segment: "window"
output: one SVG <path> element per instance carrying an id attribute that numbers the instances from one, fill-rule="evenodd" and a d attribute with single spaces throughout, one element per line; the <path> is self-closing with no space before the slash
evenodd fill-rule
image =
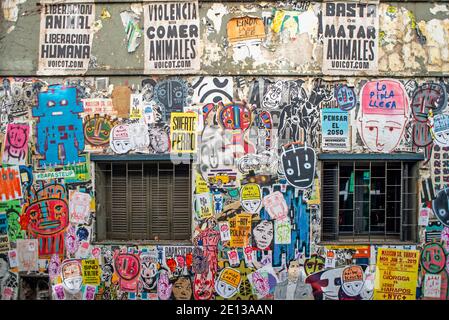
<path id="1" fill-rule="evenodd" d="M 322 232 L 321 241 L 371 242 L 406 241 L 413 242 L 417 240 L 417 207 L 418 195 L 417 190 L 418 162 L 396 161 L 324 161 L 322 175 Z"/>
<path id="2" fill-rule="evenodd" d="M 191 175 L 190 164 L 181 164 L 175 165 L 169 161 L 95 161 L 95 179 L 97 228 L 97 240 L 189 240 L 191 233 Z"/>

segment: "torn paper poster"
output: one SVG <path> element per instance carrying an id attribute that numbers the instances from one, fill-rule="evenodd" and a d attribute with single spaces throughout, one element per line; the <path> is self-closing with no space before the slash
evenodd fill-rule
<path id="1" fill-rule="evenodd" d="M 128 52 L 134 52 L 141 43 L 142 34 L 143 34 L 142 30 L 139 26 L 139 21 L 140 19 L 138 15 L 133 12 L 127 11 L 123 11 L 120 15 L 124 28 L 125 26 L 125 31 L 127 35 L 127 44 Z"/>
<path id="2" fill-rule="evenodd" d="M 19 10 L 18 5 L 26 2 L 26 0 L 2 0 L 1 6 L 3 10 L 3 14 L 6 21 L 16 22 L 18 18 L 18 14 Z"/>
<path id="3" fill-rule="evenodd" d="M 88 70 L 90 60 L 94 29 L 91 27 L 94 22 L 95 16 L 95 4 L 91 3 L 74 4 L 64 3 L 59 3 L 55 4 L 50 3 L 42 5 L 40 24 L 39 59 L 39 64 L 37 74 L 42 75 L 63 75 L 70 74 L 74 75 L 83 74 Z"/>

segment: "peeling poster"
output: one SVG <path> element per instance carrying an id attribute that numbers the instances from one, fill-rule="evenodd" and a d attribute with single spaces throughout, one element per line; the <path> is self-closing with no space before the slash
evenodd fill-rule
<path id="1" fill-rule="evenodd" d="M 323 73 L 332 74 L 349 74 L 372 73 L 377 72 L 378 64 L 378 46 L 379 22 L 378 5 L 374 3 L 327 2 L 324 2 L 322 7 L 323 31 L 323 39 L 324 43 L 323 52 Z"/>
<path id="2" fill-rule="evenodd" d="M 153 3 L 144 5 L 145 37 L 145 74 L 189 73 L 200 69 L 199 48 L 199 13 L 197 1 L 188 2 L 184 1 L 166 2 Z"/>
<path id="3" fill-rule="evenodd" d="M 84 74 L 88 69 L 91 52 L 93 37 L 93 30 L 91 27 L 94 22 L 95 16 L 95 4 L 91 3 L 59 3 L 55 4 L 49 3 L 44 3 L 41 12 L 40 29 L 39 58 L 38 75 L 51 75 Z"/>

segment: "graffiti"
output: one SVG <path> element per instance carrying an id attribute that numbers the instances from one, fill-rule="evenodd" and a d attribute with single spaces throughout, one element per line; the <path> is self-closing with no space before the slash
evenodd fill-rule
<path id="1" fill-rule="evenodd" d="M 91 115 L 87 115 L 84 120 L 83 129 L 84 133 L 85 141 L 90 147 L 89 151 L 93 151 L 99 148 L 108 146 L 109 144 L 110 134 L 112 129 L 117 122 L 118 121 L 113 119 L 108 115 L 102 115 L 96 114 L 92 117 Z"/>
<path id="2" fill-rule="evenodd" d="M 350 111 L 356 106 L 357 102 L 356 96 L 353 89 L 345 85 L 338 85 L 335 90 L 335 98 L 340 109 L 344 111 Z"/>
<path id="3" fill-rule="evenodd" d="M 266 220 L 261 220 L 252 224 L 253 246 L 261 250 L 271 250 L 273 242 L 274 237 L 273 222 Z"/>
<path id="4" fill-rule="evenodd" d="M 196 212 L 196 216 L 198 220 L 200 220 L 208 218 L 212 216 L 213 216 L 212 198 L 211 197 L 210 193 L 206 193 L 202 194 L 199 194 L 195 195 L 196 203 L 196 208 L 197 208 Z"/>
<path id="5" fill-rule="evenodd" d="M 262 202 L 261 199 L 261 192 L 260 188 L 258 184 L 250 183 L 251 184 L 246 184 L 241 187 L 240 196 L 240 200 L 242 208 L 247 212 L 252 213 L 257 213 L 260 211 Z"/>
<path id="6" fill-rule="evenodd" d="M 262 19 L 251 17 L 239 17 L 237 18 L 231 18 L 227 24 L 227 32 L 228 40 L 233 50 L 232 55 L 234 62 L 243 61 L 248 58 L 256 60 L 261 59 L 262 57 L 261 47 L 262 41 L 265 37 L 265 30 Z"/>
<path id="7" fill-rule="evenodd" d="M 357 121 L 358 131 L 364 144 L 370 151 L 377 152 L 390 152 L 394 150 L 401 140 L 403 135 L 405 126 L 408 120 L 409 108 L 408 99 L 404 86 L 398 81 L 392 80 L 369 81 L 361 88 L 360 101 L 361 105 Z"/>
<path id="8" fill-rule="evenodd" d="M 195 300 L 210 300 L 213 298 L 215 286 L 214 288 L 215 283 L 214 273 L 210 270 L 206 273 L 194 275 L 193 292 Z M 189 283 L 190 285 L 190 278 Z"/>
<path id="9" fill-rule="evenodd" d="M 316 160 L 316 156 L 315 151 L 311 148 L 307 148 L 307 146 L 301 147 L 296 147 L 294 144 L 293 147 L 286 150 L 284 148 L 281 158 L 282 167 L 288 183 L 294 187 L 301 188 L 307 188 L 311 186 L 314 180 L 315 174 Z"/>
<path id="10" fill-rule="evenodd" d="M 192 87 L 194 90 L 192 103 L 206 104 L 211 103 L 216 104 L 221 101 L 225 103 L 231 102 L 233 97 L 233 77 L 199 77 L 192 83 Z"/>
<path id="11" fill-rule="evenodd" d="M 268 90 L 264 96 L 262 102 L 262 107 L 263 107 L 269 110 L 277 109 L 279 108 L 282 101 L 282 95 L 284 88 L 284 86 L 283 81 L 279 80 L 275 83 L 268 86 Z"/>
<path id="12" fill-rule="evenodd" d="M 184 107 L 185 107 L 189 104 L 191 99 L 189 95 L 191 93 L 188 88 L 188 84 L 184 80 L 178 79 L 168 79 L 157 82 L 154 88 L 154 94 L 153 98 L 156 102 L 164 107 L 164 114 L 163 118 L 168 120 L 168 113 L 173 112 L 182 112 Z"/>
<path id="13" fill-rule="evenodd" d="M 242 278 L 239 271 L 231 268 L 224 268 L 220 273 L 215 283 L 215 292 L 222 297 L 227 299 L 232 297 L 238 292 Z"/>
<path id="14" fill-rule="evenodd" d="M 448 226 L 449 228 L 449 189 L 443 189 L 445 190 L 440 190 L 437 194 L 436 199 L 433 200 L 432 205 L 433 212 L 438 219 L 444 226 Z"/>
<path id="15" fill-rule="evenodd" d="M 67 203 L 67 195 L 65 186 L 55 182 L 48 184 L 40 184 L 31 192 L 30 202 L 25 205 L 23 209 L 24 213 L 20 218 L 20 223 L 23 230 L 27 230 L 31 235 L 39 241 L 39 257 L 51 256 L 53 254 L 63 255 L 64 251 L 64 232 L 69 223 L 69 209 Z"/>
<path id="16" fill-rule="evenodd" d="M 74 295 L 80 292 L 82 287 L 82 266 L 80 261 L 75 259 L 62 261 L 61 270 L 62 285 L 66 292 L 72 295 Z"/>
<path id="17" fill-rule="evenodd" d="M 72 87 L 64 87 L 60 85 L 54 85 L 48 87 L 47 91 L 40 92 L 38 96 L 38 105 L 33 107 L 32 112 L 33 117 L 38 118 L 36 122 L 36 133 L 37 151 L 45 158 L 39 160 L 39 166 L 64 165 L 71 163 L 85 162 L 85 157 L 78 154 L 84 150 L 84 137 L 81 117 L 79 115 L 83 110 L 83 106 L 79 98 L 76 88 Z"/>
<path id="18" fill-rule="evenodd" d="M 290 244 L 291 242 L 291 226 L 290 222 L 287 218 L 286 220 L 275 220 L 274 223 L 274 232 L 275 236 L 274 241 L 275 244 Z"/>
<path id="19" fill-rule="evenodd" d="M 266 298 L 269 294 L 270 295 L 274 294 L 274 292 L 278 279 L 272 267 L 268 266 L 265 266 L 248 275 L 248 280 L 250 281 L 253 291 L 258 297 L 260 299 Z"/>
<path id="20" fill-rule="evenodd" d="M 79 192 L 75 191 L 69 191 L 69 210 L 70 222 L 76 224 L 88 224 L 88 222 L 90 211 L 90 206 L 91 198 L 89 194 Z"/>
<path id="21" fill-rule="evenodd" d="M 271 218 L 281 220 L 287 217 L 288 209 L 287 204 L 281 192 L 277 191 L 268 195 L 263 198 L 263 205 Z"/>
<path id="22" fill-rule="evenodd" d="M 149 135 L 150 143 L 149 141 L 150 148 L 150 152 L 155 153 L 167 153 L 170 147 L 170 143 L 169 138 L 168 129 L 167 127 L 159 126 L 154 125 L 149 128 Z"/>
<path id="23" fill-rule="evenodd" d="M 449 147 L 449 115 L 445 114 L 439 114 L 434 117 L 430 115 L 432 111 L 430 109 L 429 114 L 429 125 L 431 134 L 433 138 L 434 143 L 442 147 Z"/>
<path id="24" fill-rule="evenodd" d="M 13 124 L 9 123 L 7 127 L 4 144 L 3 145 L 4 151 L 3 149 L 2 163 L 7 164 L 25 164 L 28 152 L 28 143 L 30 131 L 30 126 L 27 124 Z"/>
<path id="25" fill-rule="evenodd" d="M 114 268 L 116 272 L 120 278 L 120 290 L 127 292 L 133 292 L 137 291 L 138 277 L 140 274 L 140 262 L 138 256 L 132 254 L 128 254 L 120 253 L 115 257 L 114 262 Z"/>
<path id="26" fill-rule="evenodd" d="M 224 221 L 222 222 L 218 222 L 220 233 L 220 237 L 222 242 L 229 241 L 231 240 L 230 227 L 229 223 L 228 221 Z"/>
<path id="27" fill-rule="evenodd" d="M 245 155 L 239 159 L 237 164 L 239 172 L 243 174 L 249 174 L 250 171 L 259 172 L 267 172 L 273 173 L 277 172 L 278 168 L 278 161 L 277 157 L 274 153 L 268 152 L 264 152 L 261 154 L 249 154 Z"/>
<path id="28" fill-rule="evenodd" d="M 14 166 L 10 167 L 0 166 L 0 191 L 1 201 L 7 201 L 22 198 L 22 192 L 20 178 L 20 172 L 18 166 Z"/>

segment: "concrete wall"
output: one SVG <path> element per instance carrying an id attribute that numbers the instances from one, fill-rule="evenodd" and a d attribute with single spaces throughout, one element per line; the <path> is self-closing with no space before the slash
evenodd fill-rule
<path id="1" fill-rule="evenodd" d="M 134 52 L 128 53 L 126 35 L 120 16 L 123 10 L 140 11 L 140 3 L 122 2 L 96 3 L 96 19 L 103 25 L 95 34 L 92 47 L 92 61 L 85 75 L 55 75 L 37 76 L 39 49 L 39 7 L 34 1 L 18 4 L 17 22 L 9 10 L 1 24 L 0 52 L 1 98 L 2 190 L 0 208 L 9 223 L 2 236 L 2 261 L 9 264 L 2 274 L 1 296 L 23 299 L 18 281 L 27 269 L 46 273 L 55 299 L 373 299 L 374 278 L 384 274 L 376 270 L 378 253 L 387 248 L 400 250 L 385 253 L 408 255 L 417 262 L 407 275 L 411 279 L 392 286 L 406 290 L 401 294 L 387 294 L 383 299 L 447 299 L 448 206 L 447 121 L 448 21 L 449 9 L 447 3 L 407 2 L 382 2 L 379 6 L 379 40 L 378 71 L 369 75 L 331 75 L 321 73 L 323 45 L 318 32 L 321 3 L 302 2 L 295 5 L 270 2 L 245 4 L 232 2 L 220 4 L 200 2 L 200 70 L 184 75 L 144 75 L 144 38 Z M 192 211 L 192 236 L 189 242 L 121 241 L 98 242 L 97 230 L 105 230 L 96 224 L 94 164 L 85 156 L 103 155 L 170 154 L 152 144 L 153 139 L 168 139 L 170 120 L 176 111 L 189 111 L 198 116 L 197 130 L 198 142 L 194 164 L 192 202 L 208 197 L 212 211 Z M 323 163 L 318 157 L 347 154 L 349 161 L 361 156 L 385 159 L 419 159 L 419 178 L 411 184 L 417 202 L 408 224 L 418 235 L 408 240 L 360 239 L 351 244 L 323 240 L 323 198 L 327 189 L 321 180 Z M 230 18 L 243 16 L 259 17 L 263 20 L 265 36 L 258 47 L 250 47 L 246 58 L 238 55 L 226 29 Z M 272 31 L 270 21 L 280 9 L 295 11 L 298 17 L 297 31 Z M 140 141 L 130 142 L 130 150 L 120 149 L 116 142 L 121 139 L 109 133 L 119 126 L 129 132 L 143 129 Z M 61 180 L 55 177 L 68 169 L 68 162 L 91 167 L 90 175 Z M 141 94 L 143 107 L 151 106 L 151 113 L 131 120 L 130 94 Z M 82 286 L 70 285 L 66 279 L 80 280 L 79 271 L 88 280 L 89 262 L 102 273 L 98 283 L 95 277 Z M 241 222 L 243 237 L 233 232 L 230 241 L 224 240 L 219 228 L 223 223 L 233 225 Z M 236 179 L 223 187 L 212 181 L 215 159 L 219 170 Z M 294 182 L 289 171 L 297 164 L 307 166 L 304 183 Z M 45 214 L 59 223 L 56 229 L 38 224 Z M 103 111 L 84 111 L 99 98 L 107 105 Z M 69 113 L 64 107 L 52 110 L 48 102 L 68 100 Z M 272 212 L 285 201 L 287 211 L 284 220 Z M 84 206 L 89 214 L 77 218 L 71 205 Z M 341 286 L 323 286 L 319 280 L 340 278 Z M 94 136 L 89 132 L 100 125 L 108 132 Z M 29 240 L 35 239 L 33 256 L 27 252 Z M 205 190 L 194 183 L 199 178 L 206 182 Z M 281 240 L 282 225 L 290 232 Z M 418 226 L 420 214 L 429 218 Z M 104 8 L 111 18 L 100 18 Z M 19 147 L 19 137 L 28 142 Z M 18 256 L 18 266 L 14 265 L 14 253 Z M 164 90 L 170 86 L 175 89 L 167 94 Z M 264 245 L 265 237 L 274 238 Z M 45 173 L 51 178 L 40 180 Z M 143 28 L 143 13 L 139 24 Z"/>

